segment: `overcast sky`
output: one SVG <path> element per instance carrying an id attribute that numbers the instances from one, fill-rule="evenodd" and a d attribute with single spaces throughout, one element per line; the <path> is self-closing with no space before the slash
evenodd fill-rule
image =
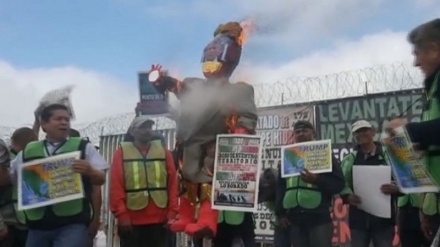
<path id="1" fill-rule="evenodd" d="M 159 63 L 181 78 L 187 76 L 200 76 L 200 64 L 201 52 L 218 24 L 222 22 L 252 18 L 259 30 L 250 37 L 244 48 L 241 65 L 236 72 L 251 83 L 269 83 L 294 76 L 315 76 L 397 62 L 412 62 L 411 49 L 406 40 L 407 32 L 417 25 L 436 17 L 440 10 L 439 5 L 429 0 L 329 0 L 322 1 L 298 0 L 224 0 L 220 1 L 208 0 L 93 0 L 60 1 L 0 0 L 0 114 L 2 118 L 0 125 L 18 127 L 32 122 L 32 113 L 43 94 L 52 89 L 71 84 L 76 85 L 72 95 L 78 123 L 89 123 L 105 117 L 133 111 L 138 98 L 136 71 L 147 70 L 152 63 Z"/>

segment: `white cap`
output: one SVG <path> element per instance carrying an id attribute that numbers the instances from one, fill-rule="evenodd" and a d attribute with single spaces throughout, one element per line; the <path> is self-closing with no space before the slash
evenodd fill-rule
<path id="1" fill-rule="evenodd" d="M 356 121 L 356 122 L 352 124 L 352 131 L 353 133 L 360 129 L 365 128 L 371 128 L 373 127 L 368 121 L 364 120 L 360 120 Z"/>

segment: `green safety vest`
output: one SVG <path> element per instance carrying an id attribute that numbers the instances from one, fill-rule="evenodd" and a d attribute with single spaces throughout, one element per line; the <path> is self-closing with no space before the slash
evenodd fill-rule
<path id="1" fill-rule="evenodd" d="M 344 177 L 345 182 L 345 186 L 343 190 L 340 193 L 341 196 L 347 195 L 351 195 L 354 193 L 353 190 L 353 183 L 352 178 L 353 180 L 352 171 L 353 167 L 357 153 L 356 149 L 355 151 L 351 152 L 349 155 L 345 156 L 341 163 L 342 170 Z M 384 161 L 384 165 L 387 165 L 387 162 L 386 162 L 388 154 L 384 151 L 383 150 L 382 155 L 379 155 L 379 160 L 383 160 Z"/>
<path id="2" fill-rule="evenodd" d="M 18 188 L 17 183 L 13 183 L 12 185 L 12 189 L 11 200 L 12 201 L 15 212 L 15 215 L 18 223 L 22 225 L 25 225 L 26 221 L 25 220 L 25 215 L 23 211 L 19 211 L 18 208 L 18 195 L 17 197 L 18 192 Z M 10 159 L 11 161 L 15 159 L 16 155 L 15 153 L 11 152 L 10 153 Z"/>
<path id="3" fill-rule="evenodd" d="M 77 199 L 48 206 L 25 210 L 24 211 L 26 219 L 26 224 L 34 226 L 47 225 L 55 221 L 61 221 L 67 224 L 73 222 L 77 223 L 80 222 L 89 223 L 93 216 L 93 209 L 90 201 L 90 197 L 92 188 L 90 181 L 84 177 L 82 177 L 85 194 L 85 198 Z M 27 162 L 38 159 L 45 158 L 56 155 L 77 151 L 81 151 L 82 159 L 85 155 L 85 147 L 87 142 L 78 137 L 71 137 L 55 151 L 54 154 L 47 154 L 46 150 L 45 141 L 36 141 L 28 144 L 23 152 L 23 162 Z M 35 177 L 35 183 L 41 182 L 38 177 Z"/>
<path id="4" fill-rule="evenodd" d="M 244 220 L 245 215 L 244 212 L 230 211 L 219 211 L 218 222 L 218 223 L 222 223 L 225 222 L 226 224 L 233 225 L 241 225 Z"/>
<path id="5" fill-rule="evenodd" d="M 286 209 L 290 209 L 298 207 L 298 206 L 307 209 L 314 209 L 319 207 L 321 203 L 322 199 L 322 193 L 318 189 L 316 185 L 304 182 L 299 176 L 294 177 L 290 177 L 286 179 L 286 190 L 285 195 L 283 201 L 283 207 Z"/>
<path id="6" fill-rule="evenodd" d="M 16 158 L 16 154 L 15 154 L 12 152 L 10 152 L 10 159 L 11 161 L 15 159 Z"/>
<path id="7" fill-rule="evenodd" d="M 440 72 L 437 72 L 436 76 L 430 89 L 427 93 L 427 103 L 429 106 L 429 108 L 424 110 L 422 116 L 422 121 L 428 121 L 436 119 L 440 117 L 440 111 L 439 100 L 435 94 L 438 88 Z M 424 161 L 426 165 L 428 171 L 436 183 L 440 185 L 440 146 L 429 146 L 427 156 L 425 156 Z M 423 199 L 422 212 L 426 215 L 432 215 L 436 214 L 440 212 L 440 206 L 438 202 L 438 195 L 435 193 L 426 193 L 424 200 Z M 431 155 L 430 152 L 434 152 Z"/>
<path id="8" fill-rule="evenodd" d="M 166 160 L 166 153 L 161 141 L 156 139 L 155 141 L 151 141 L 148 153 L 145 157 L 133 144 L 132 142 L 123 142 L 120 144 L 123 154 L 123 171 L 125 184 L 126 200 L 126 206 L 128 210 L 135 211 L 145 209 L 148 205 L 150 196 L 158 208 L 166 208 L 168 204 L 168 199 L 167 184 L 168 176 Z"/>
<path id="9" fill-rule="evenodd" d="M 407 205 L 408 205 L 409 202 L 412 207 L 420 208 L 421 204 L 421 194 L 407 194 L 403 196 L 400 196 L 398 199 L 398 207 L 403 207 Z"/>

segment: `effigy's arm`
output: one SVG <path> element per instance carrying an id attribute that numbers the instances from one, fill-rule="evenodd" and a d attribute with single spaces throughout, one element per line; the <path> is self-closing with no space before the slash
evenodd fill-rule
<path id="1" fill-rule="evenodd" d="M 251 85 L 241 82 L 234 85 L 234 93 L 235 97 L 234 102 L 234 113 L 231 117 L 230 126 L 231 133 L 240 134 L 255 134 L 255 131 L 258 119 L 258 115 L 254 97 L 254 89 Z"/>
<path id="2" fill-rule="evenodd" d="M 162 76 L 160 79 L 160 86 L 164 87 L 164 91 L 167 91 L 172 93 L 175 94 L 178 99 L 179 99 L 182 91 L 182 82 L 179 80 L 173 77 L 169 76 Z"/>

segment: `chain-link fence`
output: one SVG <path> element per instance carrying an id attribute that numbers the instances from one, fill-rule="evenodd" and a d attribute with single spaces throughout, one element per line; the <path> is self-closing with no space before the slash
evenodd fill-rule
<path id="1" fill-rule="evenodd" d="M 356 96 L 373 93 L 392 91 L 407 89 L 420 88 L 423 80 L 420 72 L 409 63 L 395 63 L 393 64 L 376 66 L 359 70 L 349 71 L 326 75 L 313 77 L 292 77 L 278 81 L 273 83 L 259 84 L 254 85 L 256 102 L 259 107 L 292 104 L 290 103 L 304 102 L 347 97 L 352 96 Z M 134 113 L 125 113 L 102 119 L 83 126 L 79 129 L 83 136 L 88 136 L 94 143 L 98 143 L 100 135 L 117 134 L 122 133 L 126 131 L 131 121 L 134 117 Z M 174 127 L 174 122 L 166 118 L 156 118 L 156 129 L 168 129 Z M 0 127 L 0 138 L 7 140 L 15 128 L 13 127 Z"/>

